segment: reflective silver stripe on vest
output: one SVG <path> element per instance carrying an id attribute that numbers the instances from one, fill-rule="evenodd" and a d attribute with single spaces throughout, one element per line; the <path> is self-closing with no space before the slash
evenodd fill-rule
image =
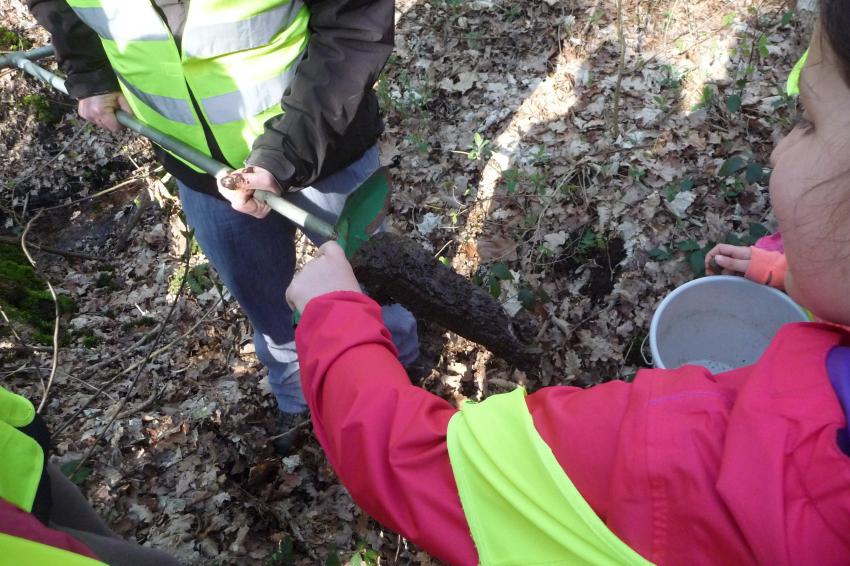
<path id="1" fill-rule="evenodd" d="M 121 76 L 115 73 L 119 80 L 133 95 L 167 119 L 174 121 L 190 125 L 195 125 L 197 121 L 191 108 L 188 102 L 182 99 L 146 93 L 138 89 Z"/>
<path id="2" fill-rule="evenodd" d="M 274 36 L 288 28 L 297 16 L 303 5 L 302 0 L 292 0 L 291 2 L 256 15 L 245 20 L 200 26 L 194 26 L 185 30 L 182 39 L 182 49 L 185 56 L 192 58 L 209 58 L 224 54 L 245 50 L 268 44 Z"/>
<path id="3" fill-rule="evenodd" d="M 104 0 L 101 7 L 72 8 L 83 22 L 104 39 L 123 42 L 152 40 L 159 41 L 170 39 L 167 28 L 148 2 L 141 4 L 135 0 Z"/>
<path id="4" fill-rule="evenodd" d="M 286 72 L 276 77 L 244 87 L 237 91 L 203 99 L 201 103 L 203 107 L 209 122 L 213 124 L 222 124 L 239 120 L 244 120 L 255 116 L 276 105 L 280 105 L 284 93 L 293 79 L 300 57 L 290 67 Z"/>

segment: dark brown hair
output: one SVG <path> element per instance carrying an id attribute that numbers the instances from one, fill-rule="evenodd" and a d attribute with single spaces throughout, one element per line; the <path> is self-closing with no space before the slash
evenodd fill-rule
<path id="1" fill-rule="evenodd" d="M 845 81 L 850 88 L 850 0 L 820 0 L 820 21 L 825 35 L 832 49 L 837 55 L 842 68 Z"/>

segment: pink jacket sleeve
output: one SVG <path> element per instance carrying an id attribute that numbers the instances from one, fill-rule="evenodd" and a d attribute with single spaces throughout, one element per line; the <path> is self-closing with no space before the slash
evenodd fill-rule
<path id="1" fill-rule="evenodd" d="M 448 455 L 446 441 L 447 425 L 455 410 L 449 403 L 411 384 L 398 360 L 388 332 L 383 324 L 379 306 L 364 295 L 350 292 L 336 292 L 314 299 L 305 308 L 296 333 L 303 389 L 311 411 L 315 433 L 335 471 L 358 505 L 382 524 L 400 533 L 436 557 L 451 564 L 477 564 L 477 556 L 461 506 Z"/>
<path id="2" fill-rule="evenodd" d="M 411 384 L 399 362 L 377 304 L 362 294 L 338 291 L 315 299 L 306 307 L 296 332 L 303 388 L 310 408 L 316 435 L 332 465 L 358 505 L 378 521 L 413 541 L 431 554 L 451 564 L 477 564 L 477 556 L 462 509 L 447 450 L 446 438 L 447 424 L 456 411 L 449 403 Z M 612 470 L 620 443 L 630 434 L 620 430 L 623 412 L 629 402 L 629 386 L 623 382 L 585 391 L 571 387 L 548 387 L 526 398 L 537 429 L 590 505 L 604 518 L 611 492 Z"/>

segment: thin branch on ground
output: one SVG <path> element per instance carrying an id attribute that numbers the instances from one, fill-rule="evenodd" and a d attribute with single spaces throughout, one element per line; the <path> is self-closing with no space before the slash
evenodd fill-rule
<path id="1" fill-rule="evenodd" d="M 151 204 L 152 200 L 148 191 L 142 191 L 138 205 L 118 236 L 115 248 L 116 253 L 122 253 L 126 248 L 130 240 L 130 235 L 132 231 L 139 222 Z"/>
<path id="2" fill-rule="evenodd" d="M 623 74 L 625 65 L 625 58 L 626 46 L 623 28 L 623 15 L 622 0 L 616 0 L 617 12 L 617 32 L 620 54 L 617 72 L 617 79 L 613 97 L 613 105 L 611 123 L 612 138 L 615 142 L 619 135 L 619 116 Z"/>
<path id="3" fill-rule="evenodd" d="M 67 250 L 62 250 L 41 245 L 33 242 L 29 242 L 28 246 L 39 250 L 43 252 L 70 258 L 106 262 L 108 258 Z M 21 240 L 22 239 L 10 236 L 0 236 L 0 243 L 15 245 L 20 245 Z"/>
<path id="4" fill-rule="evenodd" d="M 102 368 L 120 360 L 125 359 L 127 355 L 137 350 L 149 342 L 159 332 L 163 325 L 160 323 L 150 331 L 144 334 L 132 345 L 128 348 L 120 351 L 116 354 L 89 367 L 87 369 L 83 376 L 86 379 Z"/>
<path id="5" fill-rule="evenodd" d="M 92 455 L 115 421 L 124 409 L 149 361 L 153 355 L 153 349 L 162 337 L 181 297 L 188 278 L 192 254 L 192 235 L 187 236 L 187 244 L 183 264 L 183 271 L 180 284 L 161 328 L 152 345 L 152 349 L 142 361 L 127 390 L 106 424 L 95 439 L 91 446 L 80 460 L 69 477 L 73 477 L 77 472 Z"/>
<path id="6" fill-rule="evenodd" d="M 96 392 L 89 397 L 61 426 L 54 430 L 53 436 L 56 437 L 75 421 L 79 414 L 84 410 L 89 407 L 91 403 L 113 383 L 123 376 L 137 368 L 148 359 L 158 355 L 168 350 L 176 344 L 192 334 L 222 302 L 220 298 L 196 323 L 185 332 L 164 346 L 152 352 L 144 359 L 134 363 L 122 370 L 117 374 L 110 378 L 99 387 Z M 164 322 L 161 328 L 165 328 Z"/>
<path id="7" fill-rule="evenodd" d="M 36 410 L 37 413 L 41 413 L 48 399 L 58 364 L 59 344 L 59 329 L 60 311 L 58 299 L 55 291 L 49 279 L 40 269 L 31 254 L 27 246 L 26 238 L 33 224 L 40 216 L 43 211 L 38 211 L 28 222 L 21 236 L 20 244 L 23 252 L 35 271 L 45 282 L 50 292 L 54 305 L 53 349 L 50 374 L 44 387 L 41 401 Z"/>
<path id="8" fill-rule="evenodd" d="M 49 159 L 43 163 L 39 164 L 36 170 L 47 167 L 62 155 L 77 138 L 84 129 L 87 124 L 83 122 L 76 130 L 59 151 Z M 24 171 L 8 182 L 3 182 L 7 187 L 14 191 L 19 181 L 24 178 L 33 174 L 33 171 Z"/>
<path id="9" fill-rule="evenodd" d="M 49 211 L 68 207 L 90 200 L 97 198 L 116 191 L 126 187 L 137 181 L 147 178 L 149 174 L 144 174 L 128 178 L 111 187 L 104 189 L 93 194 L 67 203 L 44 208 L 43 211 Z M 150 174 L 155 173 L 161 170 L 161 167 L 156 167 Z"/>
<path id="10" fill-rule="evenodd" d="M 36 358 L 34 351 L 23 339 L 17 331 L 6 313 L 0 305 L 0 315 L 6 323 L 10 330 L 13 336 L 17 341 L 21 349 L 25 352 L 33 367 L 41 383 L 43 392 L 45 388 L 45 384 L 43 376 L 39 368 L 38 360 Z"/>

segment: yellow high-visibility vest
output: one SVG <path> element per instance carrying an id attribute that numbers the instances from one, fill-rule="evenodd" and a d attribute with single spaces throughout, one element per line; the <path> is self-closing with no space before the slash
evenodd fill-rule
<path id="1" fill-rule="evenodd" d="M 479 404 L 467 402 L 450 420 L 448 428 L 448 450 L 463 509 L 482 565 L 489 566 L 544 565 L 651 566 L 649 562 L 617 537 L 595 513 L 560 466 L 551 450 L 536 430 L 525 401 L 525 389 L 519 388 L 512 392 L 492 396 Z"/>
<path id="2" fill-rule="evenodd" d="M 149 0 L 68 0 L 68 4 L 82 20 L 98 34 L 125 96 L 135 116 L 143 122 L 176 138 L 210 156 L 201 120 L 207 123 L 227 162 L 234 167 L 241 167 L 256 137 L 262 134 L 266 120 L 282 113 L 281 98 L 293 79 L 296 67 L 307 46 L 309 13 L 302 0 L 193 0 L 189 8 L 179 47 L 167 26 Z M 197 102 L 201 117 L 196 111 L 192 98 Z"/>

